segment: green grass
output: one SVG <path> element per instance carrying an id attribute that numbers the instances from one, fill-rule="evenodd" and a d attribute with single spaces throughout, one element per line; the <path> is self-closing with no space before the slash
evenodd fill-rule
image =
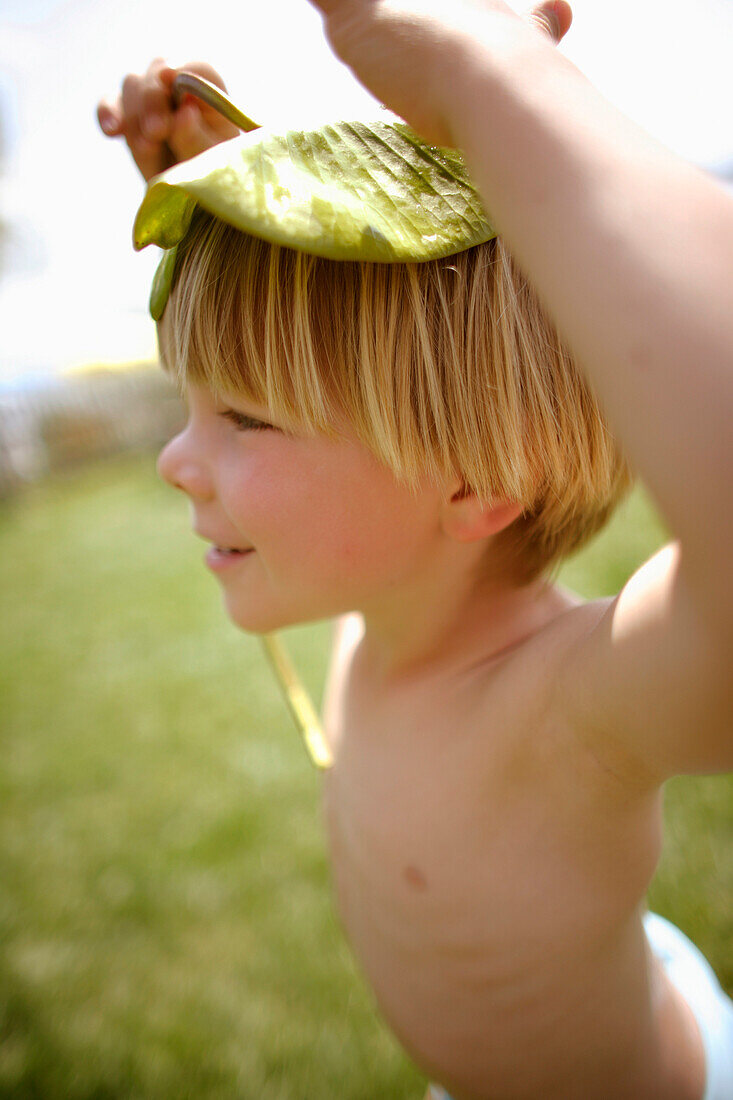
<path id="1" fill-rule="evenodd" d="M 0 1097 L 16 1100 L 215 1100 L 301 1100 L 305 1097 L 363 1100 L 421 1098 L 424 1082 L 380 1021 L 332 911 L 315 771 L 310 767 L 255 640 L 235 631 L 222 614 L 216 581 L 201 566 L 202 545 L 191 537 L 185 503 L 155 478 L 152 458 L 112 460 L 32 487 L 0 508 L 0 590 L 3 594 L 0 646 L 0 879 Z M 729 990 L 733 988 L 733 868 L 731 864 L 733 777 L 677 778 L 666 786 L 667 845 L 649 896 L 650 906 L 680 924 L 710 958 Z M 642 495 L 636 493 L 601 539 L 565 567 L 560 580 L 587 595 L 615 591 L 632 569 L 664 539 L 664 532 Z M 323 624 L 289 632 L 288 644 L 312 692 L 321 693 L 329 631 Z"/>

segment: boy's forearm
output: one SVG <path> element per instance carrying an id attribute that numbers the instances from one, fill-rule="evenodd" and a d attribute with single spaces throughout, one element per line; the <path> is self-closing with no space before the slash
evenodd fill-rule
<path id="1" fill-rule="evenodd" d="M 502 53 L 474 46 L 462 67 L 461 92 L 451 119 L 454 134 L 502 234 L 585 370 L 634 466 L 649 485 L 701 583 L 720 599 L 720 578 L 724 574 L 727 590 L 733 527 L 728 501 L 733 470 L 730 411 L 733 406 L 733 202 L 716 183 L 672 154 L 619 113 L 548 43 Z"/>

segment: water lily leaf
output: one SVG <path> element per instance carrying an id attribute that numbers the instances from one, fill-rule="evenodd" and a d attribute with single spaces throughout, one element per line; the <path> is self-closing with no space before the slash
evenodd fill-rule
<path id="1" fill-rule="evenodd" d="M 154 275 L 149 302 L 149 309 L 152 319 L 157 322 L 162 318 L 168 299 L 173 280 L 178 245 L 165 250 Z"/>
<path id="2" fill-rule="evenodd" d="M 380 119 L 373 121 L 338 121 L 313 130 L 276 133 L 262 128 L 220 144 L 152 179 L 135 221 L 134 242 L 137 250 L 153 243 L 170 250 L 184 237 L 196 204 L 239 229 L 272 242 L 331 259 L 388 262 L 424 261 L 450 255 L 490 239 L 496 234 L 458 152 L 426 145 L 406 124 Z"/>
<path id="3" fill-rule="evenodd" d="M 196 205 L 195 200 L 183 189 L 163 185 L 156 188 L 149 187 L 136 219 L 134 231 L 134 248 L 139 249 L 151 243 L 156 244 L 165 249 L 169 249 L 180 243 L 189 227 Z M 145 228 L 142 236 L 138 237 L 138 223 L 144 206 L 145 208 Z M 163 173 L 163 176 L 152 177 L 160 180 L 169 173 Z M 194 161 L 188 161 L 183 164 L 190 164 Z"/>

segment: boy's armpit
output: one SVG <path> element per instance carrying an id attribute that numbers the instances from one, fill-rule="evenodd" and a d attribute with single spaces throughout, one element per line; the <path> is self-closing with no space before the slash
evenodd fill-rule
<path id="1" fill-rule="evenodd" d="M 680 545 L 675 542 L 665 547 L 635 573 L 619 594 L 569 647 L 556 682 L 557 702 L 583 741 L 613 769 L 622 771 L 636 787 L 656 787 L 675 774 L 713 774 L 733 769 L 731 648 L 705 620 L 687 585 Z"/>

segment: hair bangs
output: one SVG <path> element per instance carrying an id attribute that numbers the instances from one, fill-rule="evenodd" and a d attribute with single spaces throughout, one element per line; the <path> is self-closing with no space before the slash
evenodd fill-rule
<path id="1" fill-rule="evenodd" d="M 164 318 L 164 357 L 181 390 L 187 382 L 206 384 L 214 393 L 236 395 L 268 409 L 274 417 L 314 432 L 332 433 L 337 406 L 322 369 L 317 366 L 316 339 L 308 318 L 310 272 L 306 257 L 242 233 L 198 209 L 185 239 L 179 246 L 174 279 Z"/>

